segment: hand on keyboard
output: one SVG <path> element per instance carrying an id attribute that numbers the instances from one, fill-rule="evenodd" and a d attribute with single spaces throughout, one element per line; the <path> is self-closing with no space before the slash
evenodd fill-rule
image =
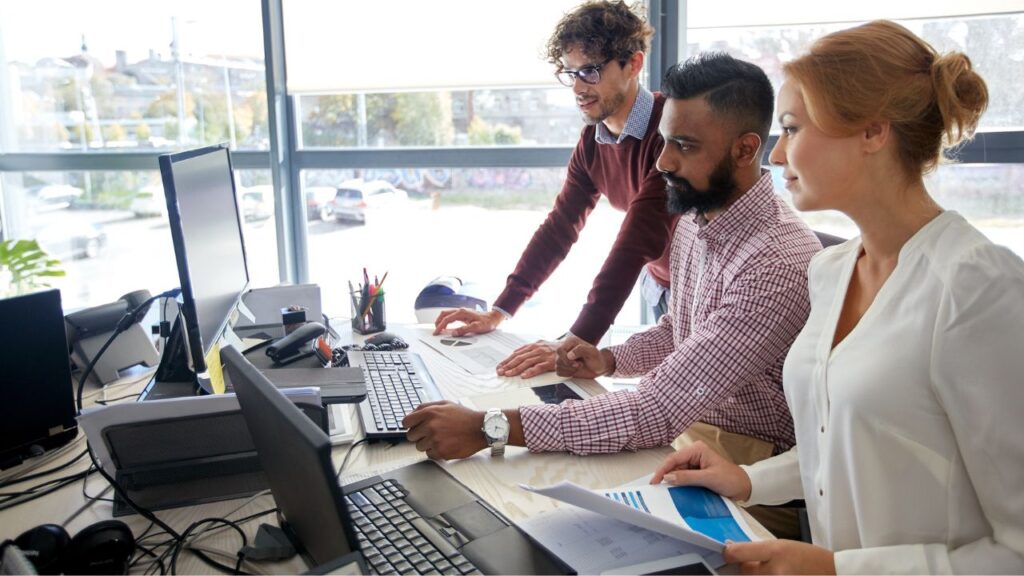
<path id="1" fill-rule="evenodd" d="M 408 429 L 407 439 L 416 444 L 417 449 L 424 452 L 432 459 L 455 459 L 467 457 L 487 447 L 487 443 L 482 430 L 484 412 L 475 411 L 450 401 L 436 401 L 422 404 L 415 410 L 407 415 L 402 422 L 403 426 Z"/>

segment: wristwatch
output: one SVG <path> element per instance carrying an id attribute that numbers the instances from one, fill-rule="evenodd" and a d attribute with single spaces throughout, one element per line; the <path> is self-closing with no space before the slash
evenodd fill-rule
<path id="1" fill-rule="evenodd" d="M 507 418 L 499 408 L 491 408 L 486 413 L 483 420 L 482 430 L 491 449 L 491 456 L 503 456 L 510 430 L 510 426 Z"/>

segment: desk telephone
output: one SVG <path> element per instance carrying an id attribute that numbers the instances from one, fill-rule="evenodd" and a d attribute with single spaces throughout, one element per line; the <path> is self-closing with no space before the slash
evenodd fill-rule
<path id="1" fill-rule="evenodd" d="M 318 322 L 309 322 L 297 328 L 289 334 L 273 343 L 266 348 L 266 354 L 278 365 L 287 364 L 311 356 L 315 353 L 315 344 L 317 339 L 327 332 L 326 328 Z M 314 342 L 314 346 L 305 346 L 310 342 Z"/>

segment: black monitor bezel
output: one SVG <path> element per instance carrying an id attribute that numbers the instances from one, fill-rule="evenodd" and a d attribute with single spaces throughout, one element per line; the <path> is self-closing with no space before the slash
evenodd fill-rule
<path id="1" fill-rule="evenodd" d="M 357 562 L 364 569 L 362 551 L 345 499 L 344 491 L 337 477 L 332 458 L 332 448 L 328 435 L 293 403 L 263 374 L 236 349 L 228 345 L 221 354 L 225 369 L 231 380 L 244 418 L 272 493 L 298 550 L 312 567 L 327 564 L 340 557 Z M 344 545 L 349 551 L 338 551 L 339 557 L 325 549 L 332 545 Z M 317 461 L 317 467 L 294 466 L 294 460 Z M 322 522 L 325 518 L 338 523 Z"/>
<path id="2" fill-rule="evenodd" d="M 39 399 L 49 402 L 60 401 L 59 415 L 54 414 L 50 421 L 38 422 L 26 427 L 16 439 L 5 437 L 0 442 L 0 469 L 18 464 L 25 458 L 34 454 L 32 446 L 37 445 L 45 450 L 65 444 L 77 435 L 78 429 L 74 392 L 61 295 L 57 288 L 5 298 L 1 307 L 18 307 L 32 311 L 25 316 L 32 318 L 33 326 L 16 323 L 10 325 L 10 336 L 36 342 L 36 346 L 31 354 L 44 356 L 44 363 L 51 371 L 46 382 L 22 382 L 23 386 L 35 385 L 37 390 L 43 385 L 52 387 L 47 396 L 40 392 Z M 29 412 L 33 411 L 33 406 L 20 406 L 22 410 Z M 9 356 L 13 351 L 7 350 L 8 354 L 0 356 Z M 49 338 L 48 342 L 39 341 Z"/>
<path id="3" fill-rule="evenodd" d="M 181 332 L 185 338 L 191 368 L 197 376 L 207 370 L 205 359 L 217 338 L 210 342 L 203 341 L 200 331 L 187 252 L 184 241 L 181 216 L 177 202 L 178 192 L 174 183 L 173 168 L 177 163 L 204 155 L 217 153 L 223 151 L 227 157 L 237 227 L 245 271 L 246 282 L 235 297 L 232 308 L 236 308 L 251 282 L 248 265 L 239 201 L 235 185 L 234 172 L 228 143 L 220 143 L 214 145 L 179 152 L 164 154 L 158 157 L 168 213 L 168 217 L 181 289 L 180 317 L 184 319 L 184 328 Z M 218 336 L 222 334 L 232 315 L 229 314 L 219 322 L 216 332 Z"/>

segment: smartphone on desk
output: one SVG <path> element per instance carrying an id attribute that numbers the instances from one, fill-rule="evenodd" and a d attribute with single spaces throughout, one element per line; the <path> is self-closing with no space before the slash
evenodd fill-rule
<path id="1" fill-rule="evenodd" d="M 470 408 L 478 410 L 486 410 L 491 408 L 506 409 L 515 409 L 521 406 L 544 404 L 558 404 L 568 399 L 581 400 L 588 398 L 589 394 L 577 385 L 571 382 L 563 382 L 553 384 L 530 387 L 502 390 L 462 399 L 461 403 Z"/>

